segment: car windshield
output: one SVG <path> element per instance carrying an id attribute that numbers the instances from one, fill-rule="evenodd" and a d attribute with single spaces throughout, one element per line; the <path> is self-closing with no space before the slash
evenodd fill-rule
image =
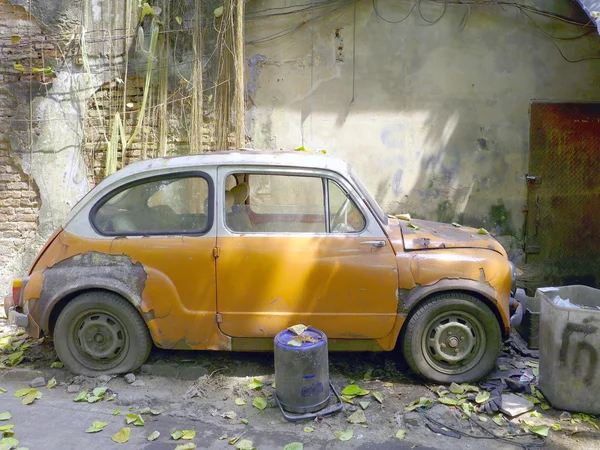
<path id="1" fill-rule="evenodd" d="M 349 171 L 354 183 L 359 190 L 362 196 L 366 199 L 370 206 L 373 212 L 383 224 L 387 224 L 387 215 L 383 211 L 377 202 L 366 188 L 362 183 L 352 167 L 349 167 Z"/>

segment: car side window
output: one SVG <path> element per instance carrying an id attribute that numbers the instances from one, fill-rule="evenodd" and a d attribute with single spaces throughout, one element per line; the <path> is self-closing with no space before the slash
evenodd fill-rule
<path id="1" fill-rule="evenodd" d="M 338 184 L 332 180 L 328 180 L 329 211 L 330 213 L 329 221 L 330 227 L 330 232 L 335 233 L 353 233 L 362 231 L 366 225 L 366 221 L 363 215 L 354 202 Z"/>
<path id="2" fill-rule="evenodd" d="M 209 182 L 203 176 L 189 176 L 185 177 L 153 179 L 150 181 L 139 183 L 125 189 L 121 189 L 95 209 L 92 214 L 92 222 L 99 233 L 107 235 L 140 235 L 163 234 L 201 234 L 209 229 L 212 222 L 209 218 L 210 190 Z"/>
<path id="3" fill-rule="evenodd" d="M 230 230 L 243 233 L 256 232 L 324 233 L 326 229 L 323 182 L 320 177 L 299 176 L 295 175 L 248 174 L 244 179 L 248 180 L 238 184 L 225 192 L 225 223 Z"/>
<path id="4" fill-rule="evenodd" d="M 366 225 L 365 218 L 350 196 L 334 181 L 322 177 L 281 174 L 237 173 L 227 176 L 225 188 L 225 224 L 231 231 L 243 233 L 356 233 L 362 231 Z M 237 180 L 235 185 L 231 180 Z"/>

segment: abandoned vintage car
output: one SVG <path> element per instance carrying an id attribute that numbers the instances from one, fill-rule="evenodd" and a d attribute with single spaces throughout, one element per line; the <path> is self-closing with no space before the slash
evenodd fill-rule
<path id="1" fill-rule="evenodd" d="M 13 282 L 12 294 L 5 299 L 6 313 L 32 337 L 52 336 L 59 358 L 71 372 L 92 376 L 136 370 L 146 360 L 153 344 L 166 349 L 257 351 L 273 349 L 273 337 L 282 330 L 299 322 L 325 331 L 332 351 L 387 351 L 399 347 L 413 371 L 436 382 L 462 382 L 480 379 L 491 369 L 510 329 L 509 302 L 517 277 L 503 247 L 489 235 L 478 234 L 476 229 L 418 220 L 402 220 L 384 213 L 346 162 L 328 156 L 302 153 L 241 151 L 152 159 L 133 164 L 104 179 L 76 205 L 40 252 L 26 277 Z"/>

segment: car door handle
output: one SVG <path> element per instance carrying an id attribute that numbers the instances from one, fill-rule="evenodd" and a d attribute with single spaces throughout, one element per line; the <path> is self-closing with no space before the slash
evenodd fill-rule
<path id="1" fill-rule="evenodd" d="M 371 241 L 366 241 L 360 242 L 360 244 L 371 245 L 378 248 L 383 247 L 386 245 L 386 241 L 382 240 L 375 240 Z"/>

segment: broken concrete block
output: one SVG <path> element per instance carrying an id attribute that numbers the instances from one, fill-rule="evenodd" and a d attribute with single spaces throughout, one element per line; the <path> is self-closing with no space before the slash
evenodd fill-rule
<path id="1" fill-rule="evenodd" d="M 136 387 L 142 387 L 146 384 L 144 382 L 140 380 L 137 380 L 132 383 L 131 382 L 131 386 Z"/>
<path id="2" fill-rule="evenodd" d="M 72 384 L 67 387 L 67 392 L 70 393 L 77 393 L 81 390 L 81 386 L 76 384 Z"/>
<path id="3" fill-rule="evenodd" d="M 534 404 L 526 399 L 511 393 L 503 393 L 502 396 L 502 406 L 500 409 L 501 412 L 511 417 L 515 417 L 524 413 L 530 411 L 534 409 Z"/>
<path id="4" fill-rule="evenodd" d="M 126 381 L 130 384 L 134 383 L 136 380 L 136 378 L 134 374 L 133 373 L 129 373 L 124 376 L 124 377 Z"/>
<path id="5" fill-rule="evenodd" d="M 30 382 L 30 386 L 31 388 L 35 388 L 42 387 L 46 385 L 46 382 L 44 377 L 37 377 Z"/>

